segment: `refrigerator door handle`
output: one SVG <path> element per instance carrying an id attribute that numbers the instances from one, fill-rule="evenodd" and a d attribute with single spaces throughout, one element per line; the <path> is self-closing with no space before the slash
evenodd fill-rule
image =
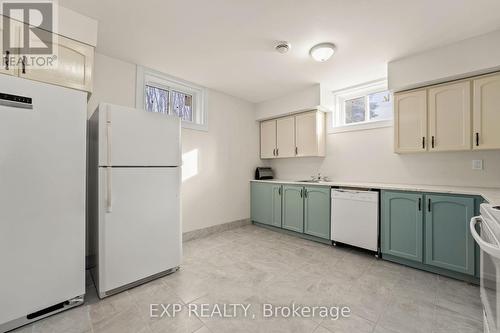
<path id="1" fill-rule="evenodd" d="M 112 213 L 112 170 L 111 166 L 106 168 L 107 172 L 107 177 L 106 175 L 107 183 L 107 209 L 106 207 L 107 213 Z"/>
<path id="2" fill-rule="evenodd" d="M 108 105 L 106 112 L 106 129 L 107 153 L 107 167 L 111 167 L 112 165 L 112 161 L 111 156 L 112 156 L 111 152 L 112 144 L 111 145 L 112 137 L 112 131 L 111 124 L 112 126 L 111 117 L 111 113 Z"/>
<path id="3" fill-rule="evenodd" d="M 111 155 L 111 149 L 112 147 L 111 142 L 112 138 L 111 117 L 111 113 L 108 105 L 106 112 L 106 125 L 107 133 L 106 131 L 107 139 L 107 178 L 106 176 L 107 182 L 107 212 L 110 213 L 112 212 L 112 178 Z"/>

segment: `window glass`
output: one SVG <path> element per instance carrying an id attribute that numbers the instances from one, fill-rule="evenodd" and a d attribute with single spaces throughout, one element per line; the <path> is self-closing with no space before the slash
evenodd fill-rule
<path id="1" fill-rule="evenodd" d="M 146 102 L 146 110 L 151 112 L 168 113 L 169 99 L 169 91 L 164 89 L 159 88 L 147 85 L 146 84 L 145 94 L 146 94 L 145 98 Z"/>
<path id="2" fill-rule="evenodd" d="M 366 117 L 366 100 L 364 96 L 358 98 L 347 100 L 345 102 L 345 124 L 357 123 L 365 121 Z"/>
<path id="3" fill-rule="evenodd" d="M 390 92 L 388 91 L 385 91 L 376 93 L 369 95 L 369 104 L 370 120 L 386 120 L 392 118 L 392 106 Z"/>
<path id="4" fill-rule="evenodd" d="M 172 90 L 172 109 L 173 113 L 179 116 L 183 120 L 193 122 L 193 111 L 192 113 L 193 105 L 193 96 L 188 94 Z"/>

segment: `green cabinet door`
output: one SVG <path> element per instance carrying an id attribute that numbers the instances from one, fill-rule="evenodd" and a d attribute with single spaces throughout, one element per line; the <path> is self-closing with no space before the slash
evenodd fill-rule
<path id="1" fill-rule="evenodd" d="M 304 202 L 303 197 L 304 189 L 302 186 L 290 185 L 283 185 L 283 193 L 282 228 L 301 233 L 303 233 L 304 229 L 303 217 L 304 209 Z"/>
<path id="2" fill-rule="evenodd" d="M 259 223 L 271 225 L 273 224 L 273 190 L 274 184 L 267 183 L 251 182 L 251 220 Z"/>
<path id="3" fill-rule="evenodd" d="M 466 197 L 442 195 L 426 195 L 425 230 L 425 262 L 426 264 L 470 275 L 474 275 L 475 269 L 475 247 L 473 238 L 469 230 L 469 224 L 471 219 L 474 215 L 474 198 L 470 197 Z"/>
<path id="4" fill-rule="evenodd" d="M 271 223 L 273 226 L 281 228 L 282 226 L 282 186 L 280 185 L 273 185 L 272 188 L 272 212 Z"/>
<path id="5" fill-rule="evenodd" d="M 304 197 L 305 195 L 304 206 L 304 233 L 310 235 L 325 239 L 330 239 L 330 231 L 331 219 L 330 215 L 331 195 L 331 191 L 330 187 L 310 186 L 311 187 L 305 187 Z"/>
<path id="6" fill-rule="evenodd" d="M 423 262 L 423 195 L 415 193 L 408 192 L 382 191 L 382 198 L 381 221 L 381 243 L 382 253 L 402 258 L 419 262 Z"/>

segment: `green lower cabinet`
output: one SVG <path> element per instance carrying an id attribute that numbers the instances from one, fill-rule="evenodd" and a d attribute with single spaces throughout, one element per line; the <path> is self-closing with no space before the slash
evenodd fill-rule
<path id="1" fill-rule="evenodd" d="M 330 236 L 331 214 L 330 216 L 331 195 L 331 191 L 330 187 L 311 186 L 304 188 L 305 199 L 304 202 L 304 233 L 313 236 L 329 240 Z"/>
<path id="2" fill-rule="evenodd" d="M 418 193 L 402 192 L 382 191 L 381 228 L 381 249 L 383 254 L 387 254 L 398 257 L 419 262 L 423 261 L 423 195 Z"/>
<path id="3" fill-rule="evenodd" d="M 272 190 L 272 209 L 271 207 L 272 214 L 271 221 L 271 225 L 281 228 L 282 226 L 282 186 L 280 185 L 273 185 Z"/>
<path id="4" fill-rule="evenodd" d="M 282 212 L 282 228 L 296 232 L 303 233 L 304 229 L 304 197 L 303 199 L 304 188 L 301 186 L 289 185 L 283 185 Z"/>
<path id="5" fill-rule="evenodd" d="M 446 194 L 416 193 L 392 191 L 383 191 L 381 209 L 381 241 L 382 253 L 387 259 L 422 269 L 472 282 L 477 274 L 477 249 L 469 229 L 470 220 L 477 213 L 479 200 L 477 197 Z"/>
<path id="6" fill-rule="evenodd" d="M 282 186 L 279 184 L 253 182 L 251 185 L 251 220 L 259 223 L 277 227 L 281 227 L 282 215 Z"/>
<path id="7" fill-rule="evenodd" d="M 453 271 L 470 275 L 474 275 L 475 271 L 475 243 L 469 229 L 469 223 L 475 212 L 475 199 L 471 197 L 454 196 L 444 195 L 426 195 L 425 232 L 425 264 L 431 265 Z"/>
<path id="8" fill-rule="evenodd" d="M 273 190 L 274 184 L 253 182 L 251 185 L 251 220 L 260 223 L 269 225 L 273 224 L 272 218 L 273 214 L 272 197 L 273 199 Z"/>

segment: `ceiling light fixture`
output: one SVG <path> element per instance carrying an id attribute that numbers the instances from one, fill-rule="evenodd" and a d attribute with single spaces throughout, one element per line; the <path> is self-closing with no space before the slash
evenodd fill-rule
<path id="1" fill-rule="evenodd" d="M 312 47 L 310 51 L 310 54 L 313 59 L 319 62 L 324 62 L 328 60 L 332 57 L 335 52 L 336 48 L 334 44 L 330 43 L 321 43 Z"/>
<path id="2" fill-rule="evenodd" d="M 288 42 L 284 41 L 280 41 L 275 47 L 276 51 L 282 54 L 287 53 L 290 49 L 291 48 L 291 44 Z"/>

